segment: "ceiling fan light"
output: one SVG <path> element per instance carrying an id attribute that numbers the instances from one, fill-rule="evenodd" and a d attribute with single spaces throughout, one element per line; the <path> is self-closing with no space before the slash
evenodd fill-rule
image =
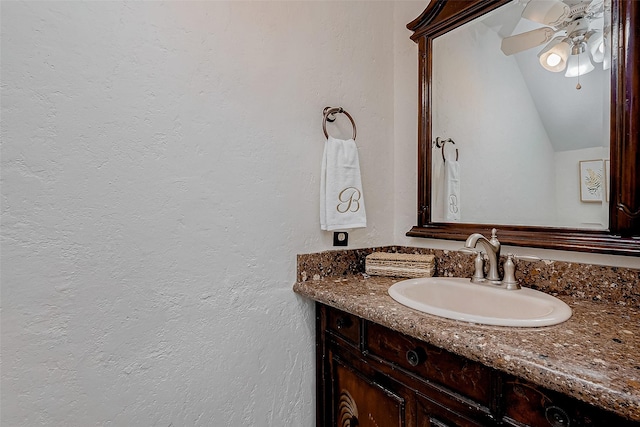
<path id="1" fill-rule="evenodd" d="M 551 53 L 547 56 L 546 61 L 546 65 L 550 67 L 554 67 L 558 65 L 562 60 L 562 59 L 558 54 L 554 53 Z"/>
<path id="2" fill-rule="evenodd" d="M 611 26 L 606 24 L 602 30 L 602 38 L 604 50 L 604 58 L 602 61 L 602 67 L 605 71 L 611 68 Z M 608 15 L 605 13 L 605 22 Z"/>
<path id="3" fill-rule="evenodd" d="M 611 59 L 610 52 L 607 52 L 606 48 L 605 50 L 606 53 L 605 53 L 603 61 L 603 70 L 607 70 L 611 68 Z"/>
<path id="4" fill-rule="evenodd" d="M 563 38 L 560 37 L 555 39 L 541 51 L 538 55 L 540 63 L 546 70 L 553 72 L 559 72 L 565 70 L 571 47 Z"/>
<path id="5" fill-rule="evenodd" d="M 590 52 L 592 58 L 594 62 L 599 63 L 603 62 L 605 54 L 605 50 L 604 39 L 601 33 L 595 33 L 589 37 L 588 42 L 588 48 Z"/>
<path id="6" fill-rule="evenodd" d="M 600 43 L 599 45 L 594 48 L 591 52 L 592 58 L 594 62 L 598 63 L 602 63 L 604 59 L 604 43 Z"/>
<path id="7" fill-rule="evenodd" d="M 595 68 L 593 64 L 590 59 L 588 52 L 584 51 L 585 52 L 575 55 L 571 55 L 568 60 L 567 66 L 567 70 L 564 77 L 573 77 L 580 76 L 586 74 L 590 72 Z"/>

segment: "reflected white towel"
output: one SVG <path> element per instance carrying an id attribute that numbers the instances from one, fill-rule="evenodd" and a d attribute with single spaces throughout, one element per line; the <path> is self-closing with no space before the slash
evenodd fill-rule
<path id="1" fill-rule="evenodd" d="M 366 227 L 366 216 L 357 148 L 354 139 L 344 140 L 335 139 L 329 136 L 325 144 L 322 162 L 320 201 L 320 215 L 321 229 L 327 231 Z"/>
<path id="2" fill-rule="evenodd" d="M 444 164 L 444 200 L 443 200 L 445 215 L 445 221 L 451 221 L 455 222 L 460 221 L 460 165 L 458 161 L 451 161 L 447 160 Z"/>
<path id="3" fill-rule="evenodd" d="M 432 221 L 436 222 L 440 222 L 444 221 L 444 203 L 443 205 L 444 197 L 443 195 L 444 191 L 444 167 L 443 162 L 433 161 L 432 174 L 432 186 L 434 193 L 432 197 L 433 202 Z"/>

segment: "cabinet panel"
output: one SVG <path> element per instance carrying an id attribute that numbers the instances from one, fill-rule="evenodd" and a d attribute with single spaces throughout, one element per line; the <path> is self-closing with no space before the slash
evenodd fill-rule
<path id="1" fill-rule="evenodd" d="M 366 340 L 365 347 L 370 353 L 397 365 L 430 381 L 437 383 L 489 407 L 492 398 L 491 387 L 492 370 L 480 364 L 427 344 L 416 339 L 397 333 L 377 324 L 367 323 Z"/>
<path id="2" fill-rule="evenodd" d="M 334 388 L 333 411 L 335 415 L 335 425 L 341 427 L 391 427 L 396 426 L 405 427 L 405 399 L 386 389 L 380 385 L 361 375 L 351 368 L 339 361 L 334 361 Z"/>
<path id="3" fill-rule="evenodd" d="M 356 316 L 326 306 L 327 320 L 326 326 L 327 330 L 337 335 L 356 346 L 360 343 L 360 319 Z"/>

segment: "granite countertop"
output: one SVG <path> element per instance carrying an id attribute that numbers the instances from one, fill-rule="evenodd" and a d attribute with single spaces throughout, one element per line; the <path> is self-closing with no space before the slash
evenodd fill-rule
<path id="1" fill-rule="evenodd" d="M 356 274 L 337 277 L 323 277 L 300 281 L 294 285 L 294 291 L 311 299 L 353 314 L 507 373 L 514 375 L 640 422 L 640 308 L 559 295 L 573 309 L 573 317 L 559 325 L 537 328 L 515 328 L 487 326 L 445 319 L 417 311 L 397 303 L 387 293 L 388 288 L 401 278 L 377 277 Z"/>

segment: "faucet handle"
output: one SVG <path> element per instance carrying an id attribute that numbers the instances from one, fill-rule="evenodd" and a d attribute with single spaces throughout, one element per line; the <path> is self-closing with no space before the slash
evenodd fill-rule
<path id="1" fill-rule="evenodd" d="M 474 263 L 474 274 L 471 279 L 471 282 L 476 283 L 481 283 L 485 282 L 484 267 L 484 258 L 481 252 L 478 251 L 475 258 Z"/>
<path id="2" fill-rule="evenodd" d="M 504 273 L 503 286 L 510 290 L 516 290 L 521 288 L 515 277 L 516 266 L 514 262 L 514 259 L 529 261 L 538 261 L 542 260 L 538 257 L 534 256 L 515 255 L 511 253 L 507 253 L 507 259 L 504 263 L 503 267 L 504 269 Z"/>
<path id="3" fill-rule="evenodd" d="M 458 250 L 460 252 L 475 255 L 474 264 L 474 274 L 471 279 L 471 283 L 482 283 L 486 281 L 484 273 L 484 258 L 481 251 L 475 249 L 463 247 Z"/>
<path id="4" fill-rule="evenodd" d="M 493 228 L 491 232 L 491 236 L 490 243 L 499 248 L 500 247 L 500 243 L 497 237 L 497 229 L 495 228 Z"/>
<path id="5" fill-rule="evenodd" d="M 503 267 L 504 271 L 504 276 L 502 284 L 509 290 L 516 290 L 521 288 L 515 277 L 515 273 L 516 267 L 514 261 L 515 256 L 511 253 L 507 253 L 507 259 L 504 263 Z"/>

